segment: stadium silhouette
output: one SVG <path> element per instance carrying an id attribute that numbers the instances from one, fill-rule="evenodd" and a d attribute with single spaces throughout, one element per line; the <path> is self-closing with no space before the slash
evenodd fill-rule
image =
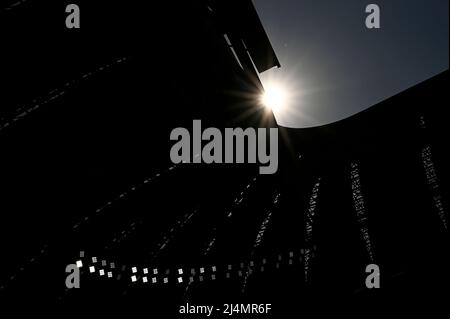
<path id="1" fill-rule="evenodd" d="M 81 30 L 69 31 L 60 23 L 62 3 L 27 3 L 1 14 L 0 29 L 16 30 L 14 34 L 5 34 L 2 55 L 2 81 L 0 146 L 2 231 L 1 300 L 25 305 L 30 301 L 110 308 L 122 304 L 148 307 L 162 318 L 176 317 L 180 304 L 272 303 L 272 318 L 290 318 L 289 313 L 318 312 L 335 303 L 355 309 L 392 304 L 412 310 L 427 297 L 442 297 L 440 291 L 448 289 L 448 226 L 449 162 L 446 118 L 448 71 L 350 118 L 325 126 L 306 129 L 291 129 L 278 126 L 272 114 L 257 104 L 263 89 L 258 74 L 274 67 L 282 67 L 250 0 L 218 1 L 161 1 L 116 3 L 79 1 L 83 16 Z M 279 169 L 275 175 L 259 175 L 257 164 L 221 165 L 174 165 L 170 160 L 170 131 L 176 127 L 191 127 L 193 119 L 201 119 L 203 127 L 278 127 L 279 131 Z M 65 289 L 66 265 L 82 260 L 81 289 Z M 365 288 L 366 265 L 374 263 L 381 267 L 381 290 Z"/>

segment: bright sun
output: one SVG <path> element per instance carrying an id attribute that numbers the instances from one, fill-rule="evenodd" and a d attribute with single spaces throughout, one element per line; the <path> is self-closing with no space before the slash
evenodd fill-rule
<path id="1" fill-rule="evenodd" d="M 284 107 L 285 109 L 288 100 L 287 93 L 281 86 L 277 85 L 270 85 L 265 88 L 265 92 L 261 95 L 261 102 L 263 106 L 272 111 L 276 113 L 280 112 Z"/>

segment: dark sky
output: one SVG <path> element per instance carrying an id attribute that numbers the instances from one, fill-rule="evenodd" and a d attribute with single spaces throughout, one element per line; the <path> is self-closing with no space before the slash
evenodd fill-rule
<path id="1" fill-rule="evenodd" d="M 266 88 L 272 82 L 281 82 L 291 93 L 289 104 L 286 109 L 275 114 L 279 125 L 291 127 L 307 127 L 327 124 L 350 116 L 433 76 L 448 69 L 448 39 L 449 33 L 448 20 L 449 0 L 348 0 L 342 1 L 326 0 L 253 0 L 255 6 L 282 66 L 280 69 L 272 69 L 260 75 Z M 365 23 L 366 16 L 365 7 L 372 3 L 379 5 L 381 12 L 381 29 L 367 29 Z"/>

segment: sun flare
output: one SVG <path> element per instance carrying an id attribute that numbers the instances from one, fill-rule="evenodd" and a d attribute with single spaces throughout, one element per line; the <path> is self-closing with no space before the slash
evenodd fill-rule
<path id="1" fill-rule="evenodd" d="M 273 84 L 266 87 L 260 98 L 261 104 L 269 110 L 273 111 L 275 113 L 279 113 L 286 108 L 288 101 L 288 94 L 285 88 L 280 85 L 273 85 Z"/>

